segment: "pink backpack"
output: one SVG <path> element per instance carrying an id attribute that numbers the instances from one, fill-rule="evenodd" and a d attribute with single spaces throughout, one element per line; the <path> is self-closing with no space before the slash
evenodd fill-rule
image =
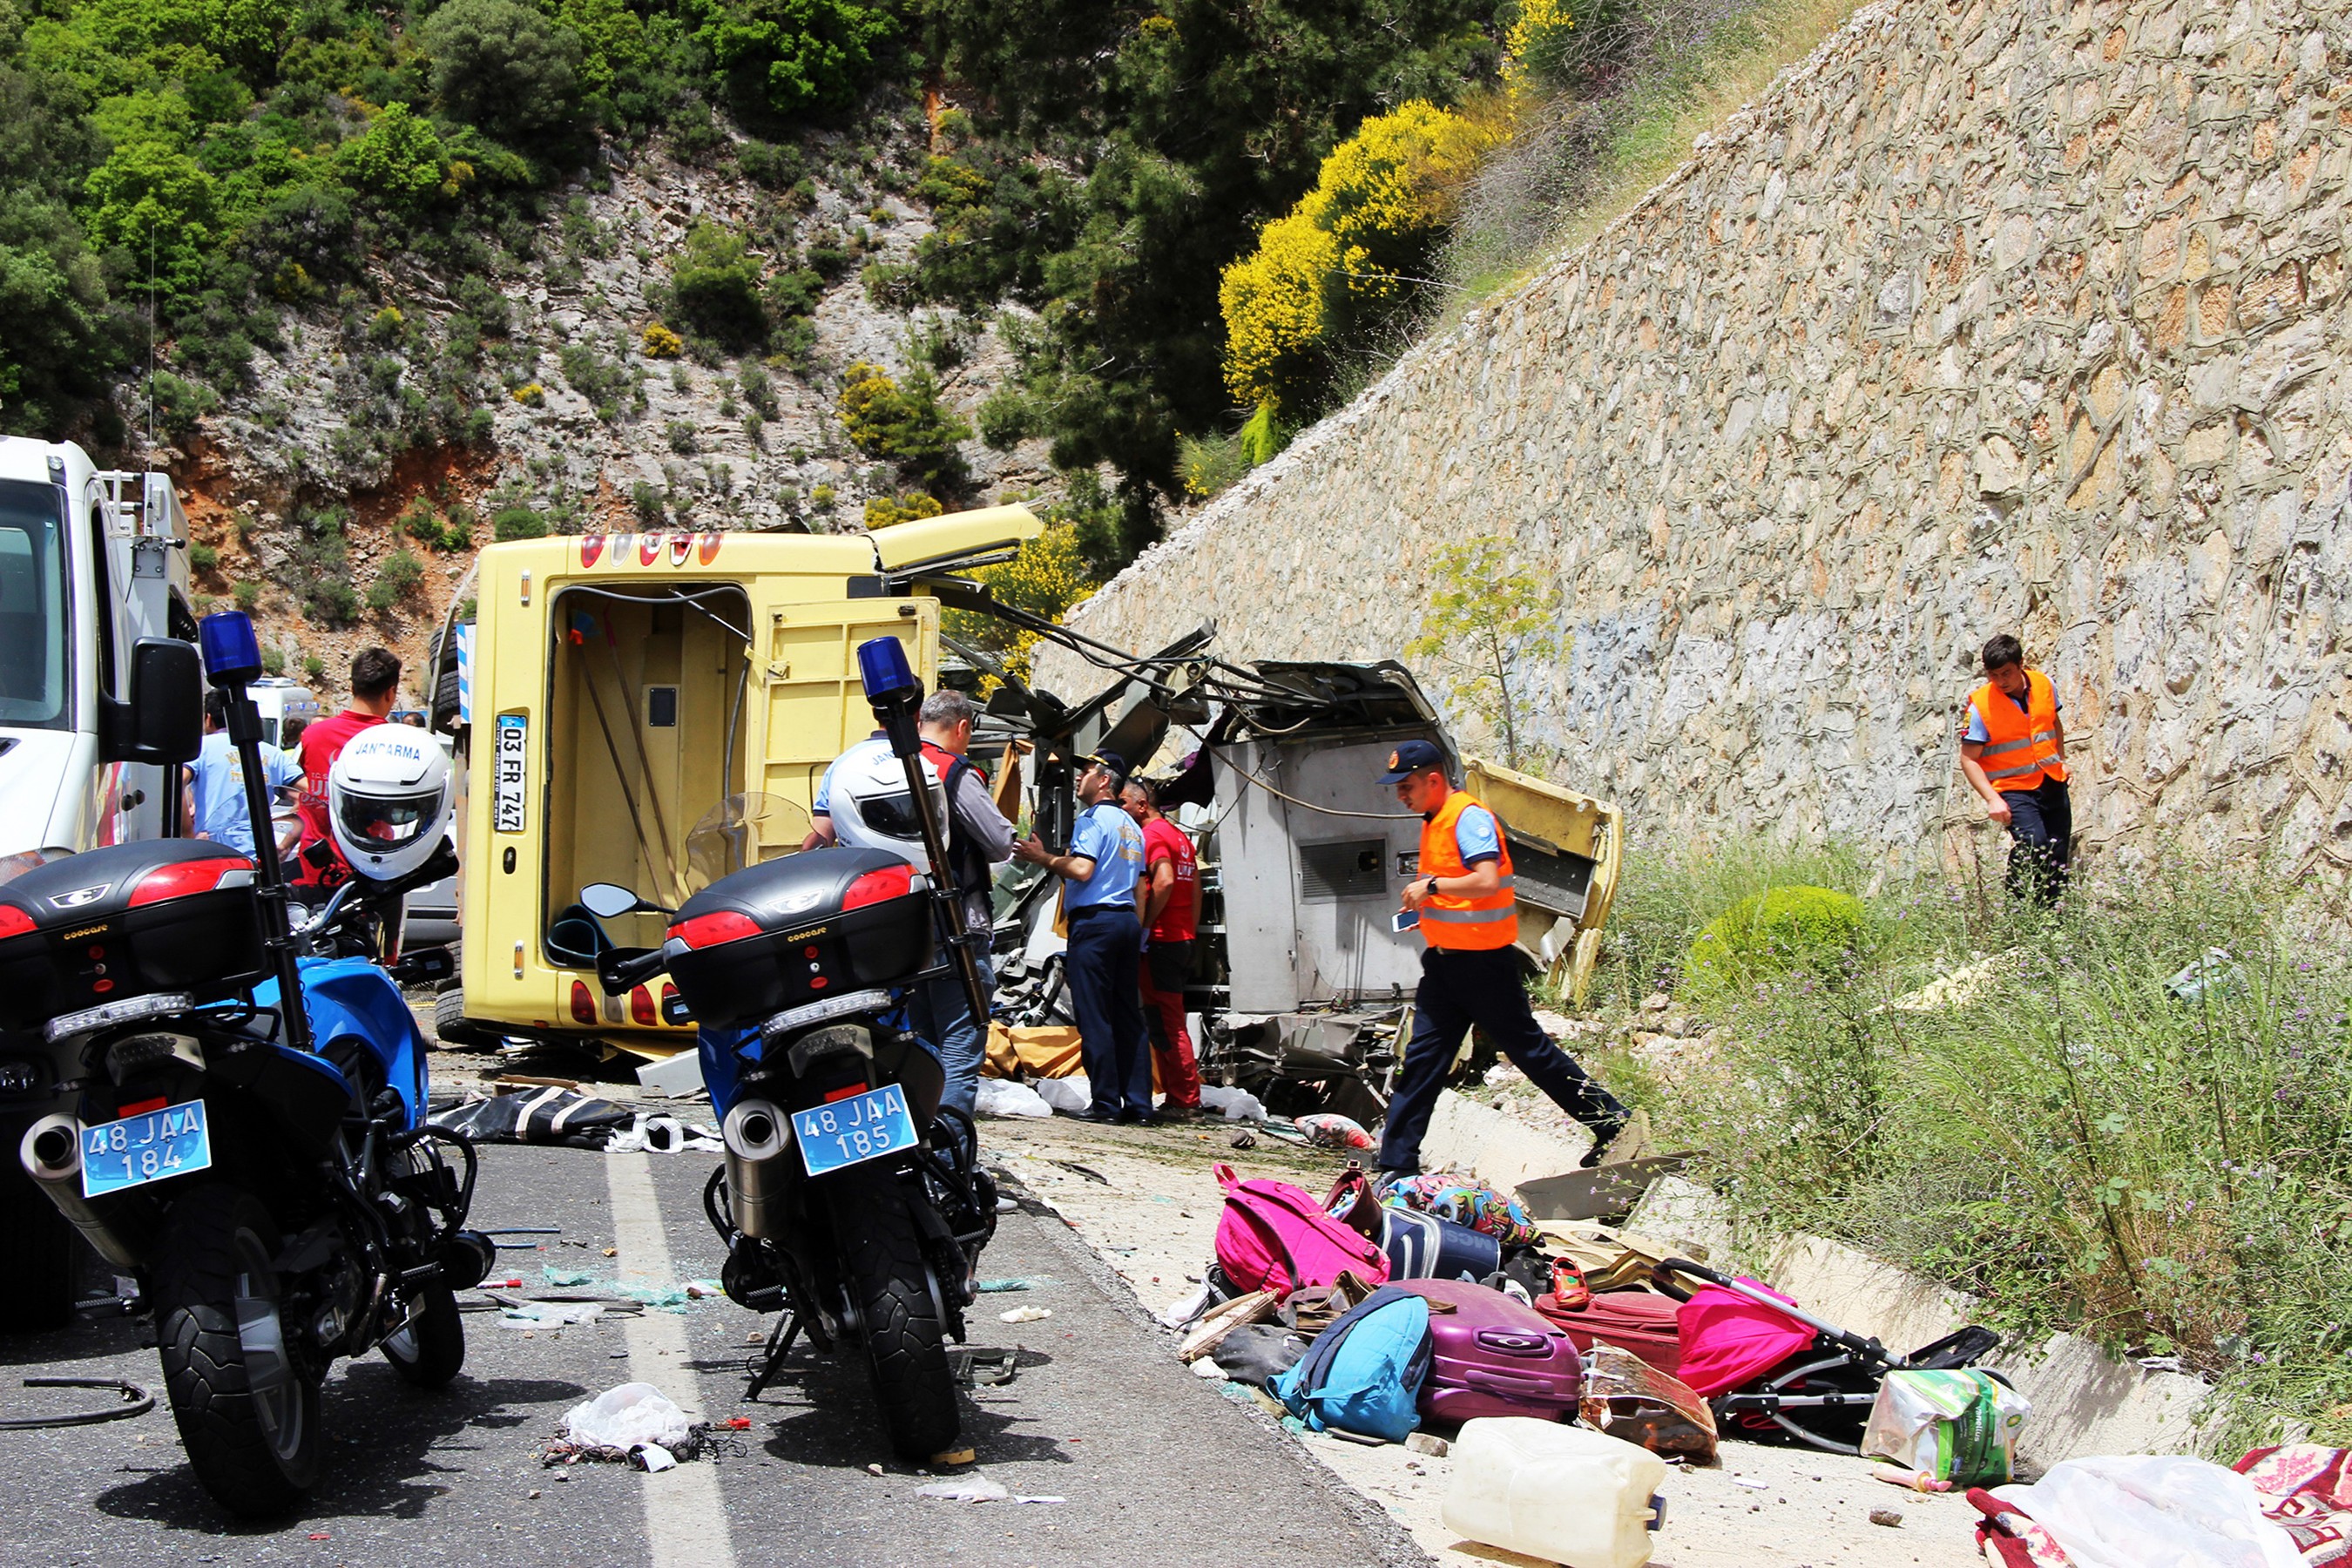
<path id="1" fill-rule="evenodd" d="M 1389 1264 L 1381 1246 L 1326 1212 L 1307 1191 L 1265 1178 L 1242 1182 L 1231 1165 L 1219 1163 L 1213 1171 L 1227 1195 L 1213 1243 L 1217 1262 L 1233 1285 L 1244 1291 L 1265 1289 L 1280 1292 L 1328 1286 L 1343 1272 L 1352 1272 L 1372 1285 L 1383 1284 L 1389 1277 Z"/>

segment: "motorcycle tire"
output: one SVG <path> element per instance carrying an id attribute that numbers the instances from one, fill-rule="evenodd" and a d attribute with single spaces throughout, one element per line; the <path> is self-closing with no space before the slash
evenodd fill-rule
<path id="1" fill-rule="evenodd" d="M 421 1388 L 440 1388 L 454 1379 L 464 1365 L 467 1350 L 464 1325 L 453 1290 L 445 1281 L 425 1286 L 416 1297 L 415 1316 L 407 1325 L 383 1342 L 381 1348 L 386 1360 L 404 1381 Z"/>
<path id="2" fill-rule="evenodd" d="M 5 1258 L 16 1284 L 0 1294 L 0 1333 L 13 1334 L 51 1331 L 67 1326 L 73 1319 L 79 1261 L 74 1228 L 31 1177 L 17 1169 L 0 1173 L 0 1258 Z"/>
<path id="3" fill-rule="evenodd" d="M 830 1178 L 830 1209 L 845 1281 L 861 1318 L 865 1351 L 877 1404 L 891 1447 L 902 1460 L 919 1465 L 953 1446 L 961 1421 L 947 1352 L 944 1324 L 908 1194 L 892 1171 L 852 1170 Z"/>
<path id="4" fill-rule="evenodd" d="M 278 1306 L 278 1282 L 269 1264 L 282 1247 L 279 1230 L 257 1197 L 223 1183 L 193 1187 L 174 1204 L 152 1269 L 158 1345 L 170 1405 L 192 1467 L 205 1488 L 229 1513 L 250 1520 L 280 1515 L 299 1502 L 318 1476 L 323 1446 L 320 1382 L 288 1359 Z"/>

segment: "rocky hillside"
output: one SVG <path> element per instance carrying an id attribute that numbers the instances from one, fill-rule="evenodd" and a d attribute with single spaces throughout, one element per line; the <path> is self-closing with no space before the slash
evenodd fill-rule
<path id="1" fill-rule="evenodd" d="M 861 269 L 907 261 L 931 227 L 928 207 L 901 190 L 929 153 L 919 116 L 859 165 L 845 161 L 784 200 L 738 173 L 681 161 L 662 147 L 607 156 L 551 194 L 559 216 L 509 272 L 430 277 L 372 266 L 363 307 L 293 313 L 281 349 L 255 355 L 252 381 L 158 454 L 178 478 L 203 552 L 200 587 L 224 603 L 247 604 L 296 676 L 316 658 L 334 689 L 352 653 L 373 642 L 393 647 L 414 673 L 469 568 L 474 550 L 499 531 L 689 528 L 835 530 L 863 526 L 868 500 L 898 501 L 917 492 L 899 467 L 857 451 L 836 408 L 845 366 L 872 363 L 900 381 L 931 370 L 946 412 L 967 426 L 1011 366 L 1000 336 L 940 307 L 888 310 L 870 302 Z M 786 352 L 693 353 L 646 337 L 666 312 L 672 261 L 698 224 L 762 234 L 782 256 L 839 250 L 834 276 L 811 289 L 806 333 Z M 484 335 L 478 405 L 488 416 L 474 438 L 385 451 L 400 418 L 399 395 L 453 353 L 453 335 L 474 332 L 485 287 L 504 312 L 499 336 Z M 998 450 L 971 437 L 959 443 L 961 499 L 1058 495 L 1063 486 L 1037 439 Z M 357 595 L 357 606 L 315 590 L 322 568 Z M 854 160 L 858 150 L 828 137 L 817 148 Z"/>

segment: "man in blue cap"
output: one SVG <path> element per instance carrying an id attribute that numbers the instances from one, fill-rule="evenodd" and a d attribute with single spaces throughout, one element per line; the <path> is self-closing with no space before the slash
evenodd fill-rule
<path id="1" fill-rule="evenodd" d="M 1139 967 L 1144 931 L 1135 894 L 1146 853 L 1141 830 L 1117 802 L 1128 769 L 1118 753 L 1102 751 L 1083 759 L 1076 791 L 1081 809 L 1067 854 L 1053 855 L 1033 836 L 1013 847 L 1013 857 L 1065 878 L 1064 906 L 1068 932 L 1066 965 L 1092 1100 L 1087 1121 L 1154 1122 L 1148 1029 L 1139 1001 Z"/>
<path id="2" fill-rule="evenodd" d="M 1444 1082 L 1468 1029 L 1475 1025 L 1555 1103 L 1591 1131 L 1596 1140 L 1584 1163 L 1594 1163 L 1628 1122 L 1628 1110 L 1549 1040 L 1534 1019 L 1520 973 L 1513 873 L 1507 843 L 1495 813 L 1450 782 L 1444 752 L 1431 741 L 1409 741 L 1391 752 L 1381 782 L 1394 786 L 1400 802 L 1423 817 L 1417 877 L 1402 889 L 1402 909 L 1414 914 L 1426 945 L 1402 1072 L 1390 1105 L 1378 1161 L 1382 1182 L 1418 1172 L 1421 1144 Z"/>

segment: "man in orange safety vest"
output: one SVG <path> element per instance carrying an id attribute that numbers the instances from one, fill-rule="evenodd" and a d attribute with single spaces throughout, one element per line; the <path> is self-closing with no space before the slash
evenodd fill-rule
<path id="1" fill-rule="evenodd" d="M 2011 895 L 2053 905 L 2063 889 L 2070 867 L 2071 814 L 2061 704 L 2048 675 L 2025 666 L 2019 638 L 2001 633 L 1988 640 L 1981 656 L 1987 680 L 1970 695 L 1963 720 L 1959 766 L 1992 820 L 2006 825 L 2013 841 L 2006 882 Z"/>
<path id="2" fill-rule="evenodd" d="M 1628 1110 L 1549 1039 L 1533 1017 L 1515 946 L 1517 926 L 1510 851 L 1495 813 L 1450 783 L 1444 752 L 1431 741 L 1408 741 L 1392 752 L 1382 783 L 1394 784 L 1399 800 L 1423 817 L 1417 877 L 1402 890 L 1402 910 L 1416 919 L 1426 947 L 1402 1071 L 1389 1109 L 1378 1161 L 1383 1183 L 1418 1171 L 1422 1142 L 1444 1083 L 1468 1029 L 1475 1025 L 1552 1100 L 1591 1131 L 1596 1142 L 1583 1163 L 1595 1163 L 1628 1121 Z"/>

